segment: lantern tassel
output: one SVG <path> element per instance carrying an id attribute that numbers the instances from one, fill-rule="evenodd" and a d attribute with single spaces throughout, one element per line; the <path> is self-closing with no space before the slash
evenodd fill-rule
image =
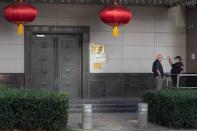
<path id="1" fill-rule="evenodd" d="M 18 30 L 17 34 L 20 35 L 24 35 L 24 28 L 23 24 L 19 24 L 18 26 Z"/>
<path id="2" fill-rule="evenodd" d="M 114 24 L 113 29 L 112 35 L 115 37 L 119 36 L 119 30 L 117 25 L 115 25 Z"/>

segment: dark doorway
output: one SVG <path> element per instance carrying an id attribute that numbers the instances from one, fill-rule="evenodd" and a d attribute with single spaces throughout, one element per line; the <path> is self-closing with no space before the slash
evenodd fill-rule
<path id="1" fill-rule="evenodd" d="M 31 50 L 31 63 L 33 63 L 31 67 L 31 84 L 33 89 L 45 89 L 63 91 L 67 91 L 71 97 L 80 97 L 81 81 L 81 40 L 80 35 L 62 34 L 34 34 L 33 36 Z"/>
<path id="2" fill-rule="evenodd" d="M 25 84 L 26 88 L 38 89 L 47 90 L 53 90 L 61 92 L 68 92 L 69 96 L 72 98 L 86 97 L 88 87 L 84 86 L 89 84 L 86 83 L 87 75 L 87 68 L 86 64 L 88 56 L 88 54 L 84 52 L 85 48 L 83 47 L 84 39 L 84 34 L 80 33 L 71 33 L 63 31 L 63 32 L 58 31 L 58 32 L 34 31 L 29 32 L 26 30 L 27 33 L 25 37 Z"/>

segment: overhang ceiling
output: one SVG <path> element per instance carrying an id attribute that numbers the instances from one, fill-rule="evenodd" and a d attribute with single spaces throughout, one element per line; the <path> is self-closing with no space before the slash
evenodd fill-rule
<path id="1" fill-rule="evenodd" d="M 115 0 L 119 3 L 123 5 L 127 5 L 129 6 L 133 5 L 138 6 L 173 6 L 178 4 L 194 6 L 195 4 L 196 6 L 197 0 Z M 104 5 L 113 3 L 114 0 L 24 0 L 31 3 L 42 3 L 61 4 L 79 4 L 96 5 Z M 1 2 L 5 2 L 10 3 L 10 2 L 14 2 L 17 0 L 0 0 Z"/>

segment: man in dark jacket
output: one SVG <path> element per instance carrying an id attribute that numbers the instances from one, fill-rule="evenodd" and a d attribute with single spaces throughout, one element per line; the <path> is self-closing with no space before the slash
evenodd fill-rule
<path id="1" fill-rule="evenodd" d="M 171 58 L 169 57 L 168 56 L 169 63 L 172 68 L 171 70 L 172 78 L 173 86 L 176 87 L 177 85 L 177 75 L 181 73 L 182 72 L 184 68 L 184 63 L 183 65 L 181 56 L 177 56 L 175 57 L 174 57 L 176 62 L 174 63 L 173 63 Z"/>
<path id="2" fill-rule="evenodd" d="M 157 58 L 154 62 L 152 67 L 152 71 L 154 74 L 154 78 L 155 80 L 154 85 L 155 83 L 155 87 L 157 90 L 161 90 L 163 87 L 163 77 L 164 73 L 163 68 L 161 63 L 163 59 L 162 55 L 157 55 Z"/>

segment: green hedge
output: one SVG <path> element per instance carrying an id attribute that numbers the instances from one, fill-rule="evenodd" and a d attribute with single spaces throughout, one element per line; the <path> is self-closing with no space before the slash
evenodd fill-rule
<path id="1" fill-rule="evenodd" d="M 148 117 L 149 121 L 155 123 L 172 128 L 197 128 L 197 90 L 164 90 L 162 91 L 158 91 L 146 92 L 143 96 L 143 100 L 149 104 L 149 108 Z"/>
<path id="2" fill-rule="evenodd" d="M 66 129 L 67 124 L 68 110 L 68 98 L 66 94 L 59 94 L 54 92 L 44 91 L 21 90 L 11 89 L 3 90 L 1 88 L 0 93 L 0 129 L 24 129 L 29 130 L 40 129 L 54 131 L 58 131 L 62 129 Z"/>

